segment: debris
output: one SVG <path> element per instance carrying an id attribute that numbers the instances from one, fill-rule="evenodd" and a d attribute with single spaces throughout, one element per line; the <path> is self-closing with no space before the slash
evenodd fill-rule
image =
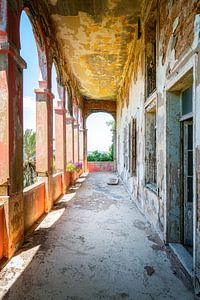
<path id="1" fill-rule="evenodd" d="M 148 276 L 152 276 L 152 275 L 155 271 L 153 267 L 151 266 L 145 266 L 144 268 L 146 271 Z"/>
<path id="2" fill-rule="evenodd" d="M 109 179 L 110 180 L 106 183 L 109 185 L 118 185 L 119 181 L 119 179 L 117 178 L 113 178 Z"/>

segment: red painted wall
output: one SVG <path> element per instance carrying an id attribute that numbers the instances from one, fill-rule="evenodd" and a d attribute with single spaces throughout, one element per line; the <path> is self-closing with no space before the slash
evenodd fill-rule
<path id="1" fill-rule="evenodd" d="M 58 173 L 54 175 L 53 176 L 53 201 L 55 202 L 62 194 L 62 173 Z"/>
<path id="2" fill-rule="evenodd" d="M 3 256 L 3 250 L 4 234 L 4 211 L 3 206 L 0 206 L 0 260 Z"/>
<path id="3" fill-rule="evenodd" d="M 65 183 L 67 188 L 71 185 L 72 181 L 72 177 L 71 172 L 67 171 L 65 173 Z"/>
<path id="4" fill-rule="evenodd" d="M 89 162 L 87 163 L 89 172 L 110 172 L 114 171 L 114 162 L 104 161 L 106 162 Z"/>
<path id="5" fill-rule="evenodd" d="M 45 210 L 45 183 L 38 183 L 40 184 L 35 184 L 28 188 L 24 189 L 24 196 L 23 194 L 24 202 L 24 220 L 25 232 L 44 214 Z"/>

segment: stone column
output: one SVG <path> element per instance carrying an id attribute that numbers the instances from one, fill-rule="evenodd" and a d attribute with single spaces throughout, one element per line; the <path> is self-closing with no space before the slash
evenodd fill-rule
<path id="1" fill-rule="evenodd" d="M 57 102 L 57 106 L 55 109 L 55 146 L 56 150 L 55 154 L 56 168 L 57 171 L 62 172 L 63 193 L 67 192 L 66 191 L 65 175 L 66 163 L 66 119 L 65 98 L 65 90 L 63 86 L 58 85 L 59 100 Z"/>
<path id="2" fill-rule="evenodd" d="M 4 35 L 0 33 L 0 203 L 4 203 L 5 223 L 4 234 L 5 238 L 4 243 L 4 257 L 11 257 L 20 243 L 23 239 L 24 231 L 23 200 L 23 97 L 23 70 L 26 66 L 24 60 L 20 57 L 18 49 L 14 47 L 14 43 L 9 43 L 6 34 Z M 0 22 L 1 20 L 1 15 L 2 11 L 0 11 Z"/>
<path id="3" fill-rule="evenodd" d="M 73 127 L 74 119 L 72 117 L 68 116 L 67 115 L 66 122 L 66 158 L 67 164 L 69 163 L 73 163 L 74 161 L 74 132 Z"/>
<path id="4" fill-rule="evenodd" d="M 77 162 L 79 162 L 79 124 L 75 123 L 74 124 L 74 160 L 75 164 Z"/>
<path id="5" fill-rule="evenodd" d="M 84 146 L 84 130 L 85 129 L 81 128 L 79 130 L 79 160 L 82 164 L 83 166 L 84 160 L 84 148 L 83 150 Z"/>
<path id="6" fill-rule="evenodd" d="M 40 88 L 35 90 L 36 96 L 36 169 L 38 180 L 45 181 L 46 187 L 46 196 L 45 211 L 47 212 L 51 210 L 53 204 L 52 193 L 52 185 L 53 163 L 53 103 L 52 98 L 53 100 L 53 95 L 48 89 L 44 89 Z"/>
<path id="7" fill-rule="evenodd" d="M 87 172 L 88 171 L 87 162 L 87 129 L 83 129 L 83 166 L 84 172 Z"/>

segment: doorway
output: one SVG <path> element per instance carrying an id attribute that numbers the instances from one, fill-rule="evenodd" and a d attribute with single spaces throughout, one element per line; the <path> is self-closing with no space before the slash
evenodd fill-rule
<path id="1" fill-rule="evenodd" d="M 191 71 L 190 73 L 186 74 L 186 80 L 182 79 L 167 92 L 167 117 L 166 130 L 167 144 L 166 161 L 167 197 L 167 218 L 166 239 L 168 243 L 173 243 L 178 244 L 187 250 L 188 254 L 193 252 L 193 208 L 194 200 L 193 187 L 194 183 L 193 176 L 194 176 L 193 171 L 194 166 L 193 159 L 194 154 L 193 151 L 194 144 L 193 137 L 193 97 L 192 88 L 193 84 Z"/>
<path id="2" fill-rule="evenodd" d="M 184 246 L 188 249 L 190 253 L 192 253 L 193 241 L 193 122 L 192 120 L 188 120 L 183 122 L 182 126 L 183 138 L 183 146 L 182 150 L 183 156 L 182 162 L 183 176 L 183 228 L 184 226 L 183 233 L 183 240 Z"/>

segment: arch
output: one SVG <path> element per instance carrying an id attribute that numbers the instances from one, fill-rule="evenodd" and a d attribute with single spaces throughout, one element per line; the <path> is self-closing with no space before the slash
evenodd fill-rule
<path id="1" fill-rule="evenodd" d="M 83 120 L 84 128 L 86 128 L 86 122 L 88 117 L 93 113 L 102 112 L 111 114 L 115 121 L 116 123 L 116 101 L 108 100 L 105 101 L 101 100 L 84 100 L 83 109 Z"/>
<path id="2" fill-rule="evenodd" d="M 50 62 L 50 55 L 47 54 L 47 40 L 43 32 L 39 21 L 38 20 L 37 16 L 34 12 L 34 10 L 30 3 L 28 2 L 23 8 L 20 13 L 20 18 L 23 11 L 24 12 L 25 12 L 29 19 L 32 28 L 36 43 L 38 54 L 38 60 L 39 74 L 38 76 L 39 88 L 45 89 L 44 88 L 50 89 L 51 87 L 51 81 Z"/>
<path id="3" fill-rule="evenodd" d="M 88 117 L 89 117 L 93 114 L 101 113 L 105 113 L 111 115 L 116 122 L 116 113 L 114 112 L 110 112 L 105 109 L 101 109 L 97 110 L 99 109 L 93 109 L 95 110 L 90 110 L 87 115 L 84 116 L 86 121 L 87 121 Z"/>
<path id="4" fill-rule="evenodd" d="M 95 111 L 95 112 L 90 114 L 87 119 L 87 122 L 86 127 L 88 131 L 88 150 L 93 152 L 94 151 L 100 151 L 99 154 L 102 151 L 110 152 L 112 145 L 114 148 L 114 126 L 110 127 L 110 126 L 115 124 L 115 120 L 110 112 L 99 112 Z"/>
<path id="5" fill-rule="evenodd" d="M 6 0 L 2 0 L 0 3 L 0 33 L 1 35 L 6 33 L 7 25 L 7 2 Z"/>
<path id="6" fill-rule="evenodd" d="M 32 25 L 26 11 L 22 11 L 20 17 L 20 42 L 21 46 L 20 53 L 25 59 L 27 63 L 27 68 L 23 74 L 23 135 L 24 139 L 23 148 L 23 170 L 24 188 L 31 185 L 35 183 L 37 177 L 36 172 L 36 112 L 36 102 L 34 89 L 38 87 L 38 53 L 36 40 L 33 31 Z"/>
<path id="7" fill-rule="evenodd" d="M 56 56 L 53 57 L 52 66 L 54 64 L 56 71 L 57 77 L 57 81 L 60 85 L 61 84 L 63 83 L 61 70 L 60 69 L 59 63 Z"/>
<path id="8" fill-rule="evenodd" d="M 68 101 L 67 106 L 66 108 L 72 118 L 73 116 L 73 98 L 71 85 L 69 80 L 66 85 L 66 93 L 67 91 Z"/>
<path id="9" fill-rule="evenodd" d="M 102 112 L 111 114 L 113 117 L 115 121 L 116 119 L 116 101 L 108 100 L 105 101 L 101 100 L 85 100 L 84 102 L 83 113 L 83 117 L 85 121 L 92 113 Z"/>

